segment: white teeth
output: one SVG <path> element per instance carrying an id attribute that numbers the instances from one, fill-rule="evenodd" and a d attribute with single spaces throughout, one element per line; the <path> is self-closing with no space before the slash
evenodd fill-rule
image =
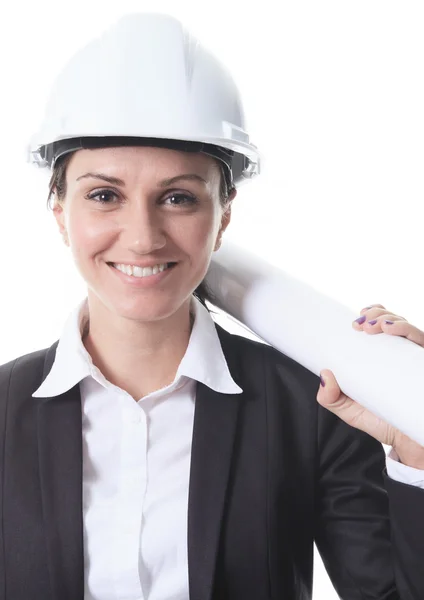
<path id="1" fill-rule="evenodd" d="M 142 267 L 134 266 L 133 268 L 132 266 L 132 271 L 128 274 L 138 277 L 143 277 L 143 273 L 144 269 Z M 131 267 L 128 268 L 131 269 Z"/>
<path id="2" fill-rule="evenodd" d="M 153 267 L 147 267 L 143 268 L 143 267 L 127 265 L 119 264 L 113 264 L 114 267 L 128 275 L 138 277 L 143 277 L 150 276 L 159 272 L 161 272 L 167 268 L 167 264 L 156 265 Z"/>

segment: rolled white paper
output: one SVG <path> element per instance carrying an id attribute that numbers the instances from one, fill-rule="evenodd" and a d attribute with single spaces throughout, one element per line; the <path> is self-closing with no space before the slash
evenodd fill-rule
<path id="1" fill-rule="evenodd" d="M 260 258 L 225 239 L 221 249 L 214 253 L 205 281 L 216 298 L 216 306 L 235 318 L 268 343 L 317 375 L 324 369 L 332 370 L 343 392 L 420 444 L 424 446 L 424 348 L 404 338 L 383 333 L 372 335 L 353 329 L 352 323 L 359 315 L 343 305 Z"/>

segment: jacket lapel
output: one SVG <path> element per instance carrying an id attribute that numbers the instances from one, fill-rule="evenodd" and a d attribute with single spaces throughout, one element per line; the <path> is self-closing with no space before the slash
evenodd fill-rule
<path id="1" fill-rule="evenodd" d="M 78 384 L 60 396 L 48 398 L 39 398 L 38 421 L 38 436 L 40 479 L 43 513 L 52 588 L 54 600 L 83 600 L 84 590 L 84 571 L 82 505 L 82 429 L 81 400 Z M 57 342 L 47 351 L 43 376 L 43 381 L 52 366 Z"/>
<path id="2" fill-rule="evenodd" d="M 219 393 L 198 382 L 197 388 L 193 434 L 189 494 L 188 517 L 188 552 L 190 600 L 211 600 L 212 596 L 216 562 L 227 487 L 235 438 L 238 412 L 243 394 L 227 394 Z M 232 377 L 240 386 L 238 366 L 230 334 L 216 325 L 222 346 Z"/>

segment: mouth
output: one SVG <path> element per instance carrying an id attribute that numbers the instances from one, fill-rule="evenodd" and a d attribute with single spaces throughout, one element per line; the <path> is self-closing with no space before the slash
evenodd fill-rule
<path id="1" fill-rule="evenodd" d="M 164 263 L 162 264 L 166 264 L 166 269 L 168 269 L 173 267 L 178 263 L 176 262 L 167 262 L 169 263 Z M 118 264 L 120 263 L 108 262 L 106 264 L 113 267 L 116 267 L 117 263 Z"/>
<path id="2" fill-rule="evenodd" d="M 161 263 L 161 266 L 155 266 L 155 268 L 147 267 L 139 268 L 136 270 L 124 270 L 117 266 L 121 263 L 107 262 L 106 264 L 114 270 L 119 276 L 122 279 L 132 283 L 132 285 L 143 286 L 149 286 L 163 280 L 169 273 L 169 272 L 175 268 L 178 263 L 176 262 Z"/>

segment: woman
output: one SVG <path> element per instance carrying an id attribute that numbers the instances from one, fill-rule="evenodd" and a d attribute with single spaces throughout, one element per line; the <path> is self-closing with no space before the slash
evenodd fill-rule
<path id="1" fill-rule="evenodd" d="M 314 539 L 340 598 L 423 598 L 424 582 L 421 566 L 424 493 L 412 478 L 424 470 L 424 449 L 363 411 L 341 393 L 332 372 L 324 372 L 328 383 L 320 388 L 317 376 L 271 347 L 226 332 L 212 320 L 204 303 L 202 280 L 228 226 L 238 183 L 258 171 L 257 153 L 246 137 L 236 91 L 224 70 L 171 18 L 138 14 L 121 22 L 103 38 L 83 51 L 60 80 L 45 118 L 58 126 L 46 128 L 34 151 L 35 160 L 53 169 L 50 187 L 57 224 L 87 285 L 87 296 L 70 315 L 60 339 L 50 347 L 15 359 L 0 367 L 2 454 L 2 508 L 0 556 L 0 600 L 45 599 L 253 600 L 262 599 L 306 600 L 312 597 L 312 564 Z M 378 304 L 361 312 L 369 319 L 354 326 L 369 333 L 390 332 L 410 338 L 424 346 L 423 333 Z M 402 483 L 384 472 L 385 457 L 380 441 L 394 446 L 387 466 Z M 99 85 L 102 73 L 110 80 L 106 89 Z"/>

